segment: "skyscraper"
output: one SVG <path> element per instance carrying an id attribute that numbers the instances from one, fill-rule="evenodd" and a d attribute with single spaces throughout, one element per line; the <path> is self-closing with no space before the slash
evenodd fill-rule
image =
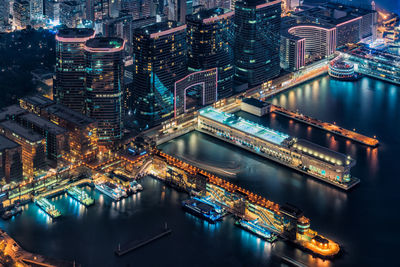
<path id="1" fill-rule="evenodd" d="M 134 62 L 135 72 L 133 76 L 133 88 L 134 112 L 136 117 L 142 125 L 147 126 L 155 125 L 168 118 L 173 115 L 173 95 L 172 91 L 175 82 L 185 76 L 187 71 L 186 56 L 186 26 L 174 21 L 166 21 L 152 24 L 141 27 L 134 30 L 133 38 Z"/>
<path id="2" fill-rule="evenodd" d="M 29 25 L 30 19 L 30 5 L 29 1 L 23 0 L 15 0 L 13 6 L 13 26 L 18 29 L 22 29 L 26 28 L 27 25 Z"/>
<path id="3" fill-rule="evenodd" d="M 85 112 L 85 84 L 86 66 L 84 52 L 84 45 L 86 41 L 94 37 L 94 31 L 91 29 L 83 29 L 71 28 L 69 29 L 60 29 L 56 36 L 56 77 L 54 81 L 54 96 L 56 101 L 78 112 L 83 113 Z"/>
<path id="4" fill-rule="evenodd" d="M 123 59 L 124 43 L 123 39 L 111 37 L 101 37 L 88 40 L 85 45 L 86 77 L 86 112 L 88 116 L 97 120 L 98 124 L 97 134 L 100 145 L 110 145 L 122 138 L 122 103 L 124 84 L 123 86 L 124 64 Z"/>
<path id="5" fill-rule="evenodd" d="M 232 94 L 233 84 L 233 76 L 234 72 L 233 63 L 233 18 L 234 12 L 220 8 L 214 8 L 212 9 L 202 10 L 195 14 L 187 16 L 187 32 L 188 54 L 188 65 L 189 71 L 200 71 L 218 67 L 218 98 L 228 97 Z"/>
<path id="6" fill-rule="evenodd" d="M 279 75 L 280 69 L 279 53 L 280 45 L 280 27 L 281 5 L 281 0 L 267 2 L 264 0 L 238 0 L 235 4 L 235 16 L 234 20 L 235 26 L 235 40 L 234 45 L 235 67 L 235 79 L 241 83 L 248 83 L 249 86 L 256 86 Z"/>
<path id="7" fill-rule="evenodd" d="M 30 0 L 30 20 L 39 20 L 43 18 L 44 10 L 44 4 L 43 6 L 44 1 L 42 0 Z"/>
<path id="8" fill-rule="evenodd" d="M 45 18 L 49 19 L 55 23 L 59 23 L 60 19 L 60 1 L 58 0 L 45 0 L 44 3 L 44 12 Z"/>
<path id="9" fill-rule="evenodd" d="M 191 0 L 168 0 L 168 19 L 185 23 L 186 15 L 188 15 L 192 13 L 193 1 Z"/>

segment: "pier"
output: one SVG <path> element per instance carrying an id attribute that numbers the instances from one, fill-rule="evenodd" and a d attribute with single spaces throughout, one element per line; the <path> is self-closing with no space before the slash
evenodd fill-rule
<path id="1" fill-rule="evenodd" d="M 154 166 L 150 170 L 150 174 L 159 179 L 174 185 L 187 191 L 195 190 L 198 191 L 211 202 L 216 203 L 235 216 L 249 221 L 253 221 L 257 220 L 257 226 L 279 236 L 284 240 L 292 243 L 309 252 L 323 259 L 336 257 L 340 250 L 339 244 L 319 234 L 310 228 L 310 220 L 304 216 L 301 210 L 293 206 L 286 204 L 282 206 L 256 194 L 229 182 L 223 179 L 180 160 L 159 150 L 155 150 Z"/>
<path id="2" fill-rule="evenodd" d="M 364 135 L 358 133 L 354 131 L 348 130 L 331 123 L 325 122 L 319 120 L 305 115 L 300 113 L 291 111 L 279 106 L 271 105 L 271 112 L 284 116 L 309 125 L 315 127 L 316 127 L 334 134 L 343 137 L 371 147 L 376 147 L 379 145 L 379 141 L 375 138 L 368 137 Z"/>
<path id="3" fill-rule="evenodd" d="M 69 195 L 76 200 L 85 206 L 88 207 L 94 204 L 94 199 L 90 198 L 87 193 L 83 190 L 75 186 L 68 189 L 67 190 L 68 195 Z"/>
<path id="4" fill-rule="evenodd" d="M 145 239 L 137 240 L 130 242 L 122 246 L 118 244 L 118 248 L 115 251 L 116 255 L 121 256 L 122 256 L 130 252 L 135 250 L 148 244 L 164 237 L 172 233 L 172 230 L 167 227 L 167 224 L 165 224 L 165 228 L 160 232 L 156 233 L 156 234 L 146 238 Z"/>

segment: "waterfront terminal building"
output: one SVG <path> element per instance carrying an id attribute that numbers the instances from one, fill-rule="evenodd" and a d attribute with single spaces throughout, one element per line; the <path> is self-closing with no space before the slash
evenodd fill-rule
<path id="1" fill-rule="evenodd" d="M 260 155 L 264 157 L 331 184 L 347 190 L 360 181 L 350 175 L 350 170 L 355 164 L 355 160 L 348 156 L 331 150 L 308 141 L 291 137 L 285 134 L 268 128 L 246 120 L 235 115 L 226 113 L 210 107 L 200 110 L 197 129 L 200 131 Z"/>

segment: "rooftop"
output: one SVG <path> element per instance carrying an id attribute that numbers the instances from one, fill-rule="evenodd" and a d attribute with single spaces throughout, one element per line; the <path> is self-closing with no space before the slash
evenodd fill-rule
<path id="1" fill-rule="evenodd" d="M 207 20 L 205 19 L 216 18 L 225 14 L 229 15 L 233 15 L 233 12 L 227 9 L 220 8 L 218 7 L 219 8 L 203 9 L 202 9 L 194 14 L 186 16 L 186 20 L 188 21 L 197 22 L 207 22 Z"/>
<path id="2" fill-rule="evenodd" d="M 307 9 L 302 6 L 303 10 L 299 12 L 294 13 L 294 16 L 299 17 L 307 16 L 318 19 L 322 23 L 327 23 L 331 24 L 336 25 L 343 23 L 367 14 L 377 12 L 373 10 L 357 7 L 352 6 L 348 5 L 345 5 L 338 3 L 329 2 L 329 3 L 322 4 L 316 7 L 312 7 Z"/>
<path id="3" fill-rule="evenodd" d="M 55 104 L 46 108 L 47 113 L 56 115 L 57 117 L 81 127 L 82 126 L 86 126 L 89 124 L 93 123 L 95 120 L 84 115 L 60 104 Z"/>
<path id="4" fill-rule="evenodd" d="M 69 38 L 82 38 L 94 36 L 94 32 L 95 33 L 93 29 L 85 28 L 66 28 L 64 29 L 60 29 L 57 34 L 58 37 Z"/>
<path id="5" fill-rule="evenodd" d="M 33 106 L 42 108 L 45 107 L 46 107 L 55 103 L 54 101 L 48 98 L 38 94 L 39 95 L 29 96 L 21 98 L 21 100 Z"/>
<path id="6" fill-rule="evenodd" d="M 210 107 L 204 109 L 200 110 L 200 116 L 202 116 L 215 121 L 226 125 L 240 131 L 253 136 L 274 144 L 281 145 L 283 141 L 290 137 L 290 136 L 263 126 L 259 125 L 255 123 L 236 116 L 236 115 L 223 112 Z"/>
<path id="7" fill-rule="evenodd" d="M 0 135 L 0 151 L 4 151 L 2 150 L 7 149 L 15 148 L 19 146 L 20 145 L 2 135 Z"/>
<path id="8" fill-rule="evenodd" d="M 178 31 L 186 28 L 186 25 L 182 25 L 181 23 L 174 21 L 170 21 L 169 19 L 169 21 L 154 23 L 146 25 L 143 26 L 135 29 L 135 33 L 146 35 L 150 35 L 150 38 L 155 38 L 153 37 L 164 35 Z"/>
<path id="9" fill-rule="evenodd" d="M 63 128 L 43 118 L 31 113 L 29 113 L 20 117 L 22 118 L 22 119 L 30 122 L 33 124 L 48 130 L 50 132 L 57 135 L 58 134 L 62 134 L 66 132 L 67 131 Z"/>
<path id="10" fill-rule="evenodd" d="M 98 49 L 117 49 L 123 47 L 124 43 L 124 40 L 120 38 L 114 37 L 95 37 L 97 38 L 89 39 L 85 44 L 85 46 L 89 48 Z"/>
<path id="11" fill-rule="evenodd" d="M 258 99 L 252 98 L 246 98 L 242 99 L 242 102 L 246 103 L 246 104 L 254 106 L 258 108 L 263 108 L 269 106 L 270 104 L 266 102 L 262 101 Z"/>
<path id="12" fill-rule="evenodd" d="M 8 130 L 31 142 L 35 142 L 40 141 L 44 138 L 42 136 L 32 131 L 31 129 L 27 128 L 24 127 L 18 124 L 17 122 L 8 120 L 0 123 L 0 128 L 8 129 Z"/>
<path id="13" fill-rule="evenodd" d="M 21 115 L 27 112 L 26 111 L 18 105 L 14 104 L 15 105 L 8 106 L 1 109 L 0 110 L 0 121 L 8 120 L 9 118 L 9 117 Z"/>

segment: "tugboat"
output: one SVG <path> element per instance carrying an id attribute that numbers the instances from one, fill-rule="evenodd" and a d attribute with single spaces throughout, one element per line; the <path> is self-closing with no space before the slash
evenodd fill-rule
<path id="1" fill-rule="evenodd" d="M 2 215 L 2 219 L 6 220 L 10 219 L 14 216 L 22 212 L 22 207 L 21 207 L 17 205 L 10 210 L 5 211 Z"/>

